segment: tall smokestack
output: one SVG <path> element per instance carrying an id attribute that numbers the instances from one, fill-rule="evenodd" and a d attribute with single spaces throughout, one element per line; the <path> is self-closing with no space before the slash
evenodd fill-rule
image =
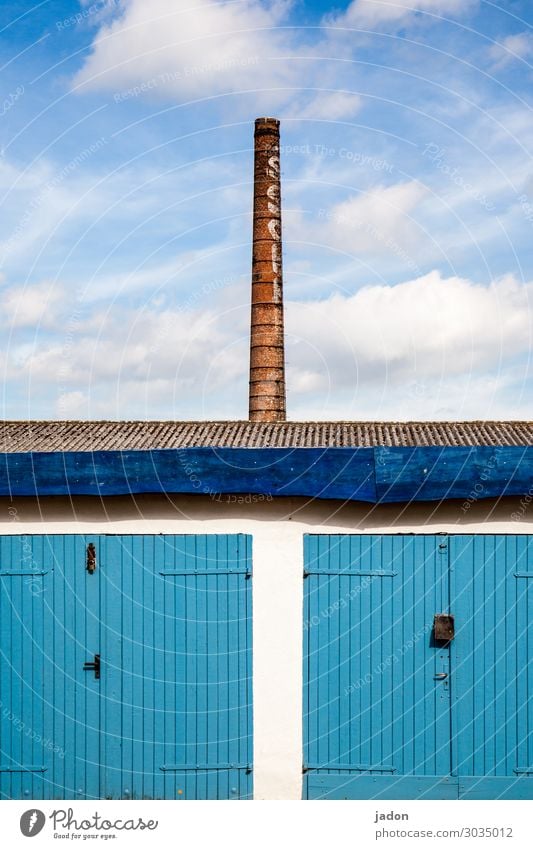
<path id="1" fill-rule="evenodd" d="M 282 262 L 279 126 L 279 120 L 272 118 L 259 118 L 255 120 L 254 199 L 253 224 L 252 285 L 249 414 L 250 421 L 274 422 L 286 420 Z"/>

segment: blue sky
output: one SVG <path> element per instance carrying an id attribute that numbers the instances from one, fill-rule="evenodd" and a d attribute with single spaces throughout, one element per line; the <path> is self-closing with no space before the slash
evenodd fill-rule
<path id="1" fill-rule="evenodd" d="M 282 120 L 282 178 L 289 418 L 319 419 L 532 418 L 531 348 L 533 276 L 533 168 L 532 161 L 533 8 L 530 0 L 353 0 L 349 3 L 170 0 L 50 0 L 35 4 L 18 0 L 0 8 L 0 53 L 3 101 L 0 105 L 0 306 L 4 384 L 2 415 L 11 418 L 246 418 L 247 406 L 253 119 L 271 113 Z"/>

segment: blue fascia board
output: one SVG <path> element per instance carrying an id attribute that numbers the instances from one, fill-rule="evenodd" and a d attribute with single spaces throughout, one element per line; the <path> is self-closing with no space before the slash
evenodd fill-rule
<path id="1" fill-rule="evenodd" d="M 527 494 L 533 482 L 533 447 L 384 447 L 373 448 L 196 448 L 120 451 L 8 453 L 0 455 L 0 496 L 82 495 L 107 496 L 144 493 L 225 494 L 243 493 L 347 500 L 374 503 L 496 497 Z"/>
<path id="2" fill-rule="evenodd" d="M 533 446 L 513 446 L 439 447 L 431 446 L 408 448 L 376 448 L 376 488 L 379 502 L 426 501 L 473 498 L 478 499 L 527 494 L 533 483 Z"/>

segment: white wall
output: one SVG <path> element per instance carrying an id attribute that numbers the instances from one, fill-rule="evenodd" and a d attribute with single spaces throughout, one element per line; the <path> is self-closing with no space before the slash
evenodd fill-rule
<path id="1" fill-rule="evenodd" d="M 461 533 L 533 533 L 533 502 L 517 499 L 379 506 L 299 499 L 275 499 L 269 502 L 240 503 L 236 496 L 146 496 L 118 497 L 103 500 L 88 497 L 0 500 L 0 534 L 59 533 L 250 533 L 253 537 L 253 573 L 254 765 L 255 797 L 259 799 L 297 799 L 301 797 L 302 765 L 302 673 L 303 533 L 433 533 L 441 531 Z"/>

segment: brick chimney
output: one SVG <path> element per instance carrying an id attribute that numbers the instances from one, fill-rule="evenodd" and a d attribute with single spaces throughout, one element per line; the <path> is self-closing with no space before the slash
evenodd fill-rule
<path id="1" fill-rule="evenodd" d="M 249 421 L 267 422 L 284 421 L 286 417 L 282 264 L 282 237 L 281 222 L 279 120 L 272 118 L 258 118 L 255 122 L 254 191 L 251 316 L 250 382 L 249 389 Z"/>

